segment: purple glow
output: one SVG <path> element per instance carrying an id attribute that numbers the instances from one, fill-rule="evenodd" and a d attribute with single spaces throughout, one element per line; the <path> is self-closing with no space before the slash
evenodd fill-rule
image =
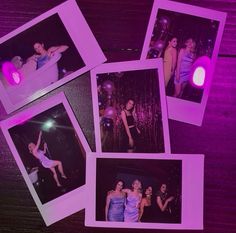
<path id="1" fill-rule="evenodd" d="M 211 61 L 209 57 L 207 56 L 201 56 L 203 57 L 199 57 L 194 63 L 192 67 L 190 83 L 195 87 L 198 88 L 204 88 L 208 80 L 207 79 L 208 76 L 210 71 L 210 65 Z"/>
<path id="2" fill-rule="evenodd" d="M 2 64 L 2 70 L 3 74 L 7 80 L 10 85 L 18 85 L 21 81 L 21 76 L 19 72 L 17 70 L 13 63 L 7 61 Z"/>

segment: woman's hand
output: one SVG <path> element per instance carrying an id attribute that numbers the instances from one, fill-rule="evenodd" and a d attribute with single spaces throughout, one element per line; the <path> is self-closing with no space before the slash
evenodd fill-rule
<path id="1" fill-rule="evenodd" d="M 141 132 L 136 126 L 136 129 L 139 135 L 140 133 L 141 135 Z"/>
<path id="2" fill-rule="evenodd" d="M 45 141 L 44 146 L 45 150 L 47 147 L 47 143 Z"/>
<path id="3" fill-rule="evenodd" d="M 170 202 L 175 199 L 174 198 L 173 196 L 170 197 L 166 200 L 169 202 Z"/>
<path id="4" fill-rule="evenodd" d="M 129 137 L 129 146 L 132 147 L 134 146 L 134 141 L 132 137 Z"/>
<path id="5" fill-rule="evenodd" d="M 43 136 L 42 135 L 42 131 L 39 132 L 39 137 Z"/>

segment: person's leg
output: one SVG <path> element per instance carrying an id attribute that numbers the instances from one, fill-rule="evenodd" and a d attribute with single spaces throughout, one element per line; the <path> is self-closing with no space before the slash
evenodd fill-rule
<path id="1" fill-rule="evenodd" d="M 66 179 L 67 178 L 64 172 L 63 167 L 61 161 L 55 160 L 54 161 L 54 165 L 58 167 L 58 171 L 60 172 L 61 176 L 62 177 Z"/>
<path id="2" fill-rule="evenodd" d="M 56 171 L 54 167 L 50 168 L 50 169 L 52 172 L 53 173 L 53 177 L 58 187 L 61 187 L 62 186 L 59 181 L 58 178 Z"/>
<path id="3" fill-rule="evenodd" d="M 180 96 L 181 90 L 181 84 L 179 83 L 175 83 L 175 92 L 173 96 L 177 98 L 181 97 Z"/>
<path id="4" fill-rule="evenodd" d="M 183 94 L 185 87 L 186 89 L 187 82 L 183 82 L 181 86 L 180 93 L 179 94 L 179 98 L 181 98 Z"/>

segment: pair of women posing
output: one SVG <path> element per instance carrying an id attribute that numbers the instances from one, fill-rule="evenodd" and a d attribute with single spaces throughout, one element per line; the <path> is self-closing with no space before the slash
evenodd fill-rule
<path id="1" fill-rule="evenodd" d="M 127 222 L 138 222 L 139 218 L 139 209 L 142 197 L 141 190 L 141 182 L 137 179 L 133 181 L 131 189 L 125 189 L 123 188 L 124 184 L 121 180 L 116 183 L 115 190 L 109 191 L 107 195 L 106 201 L 105 212 L 105 217 L 106 221 Z"/>
<path id="2" fill-rule="evenodd" d="M 190 79 L 191 71 L 192 66 L 196 56 L 195 57 L 195 52 L 196 42 L 191 38 L 187 39 L 185 42 L 185 47 L 180 49 L 179 53 L 177 55 L 177 38 L 173 37 L 169 42 L 164 54 L 164 68 L 165 86 L 167 87 L 168 84 L 171 78 L 174 77 L 175 90 L 174 97 L 181 98 L 183 94 L 184 90 Z"/>

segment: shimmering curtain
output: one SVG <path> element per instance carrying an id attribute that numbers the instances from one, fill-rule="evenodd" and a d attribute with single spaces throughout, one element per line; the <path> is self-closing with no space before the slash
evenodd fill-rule
<path id="1" fill-rule="evenodd" d="M 157 70 L 153 69 L 154 70 L 148 70 L 130 71 L 122 73 L 117 73 L 103 74 L 99 75 L 97 82 L 99 91 L 99 105 L 101 121 L 102 143 L 103 151 L 112 152 L 120 152 L 124 151 L 122 139 L 124 134 L 124 130 L 121 118 L 121 112 L 127 100 L 131 98 L 135 100 L 136 123 L 141 132 L 139 143 L 136 152 L 157 152 L 159 153 L 164 152 L 163 129 L 162 122 L 162 115 L 160 101 L 159 86 Z"/>

